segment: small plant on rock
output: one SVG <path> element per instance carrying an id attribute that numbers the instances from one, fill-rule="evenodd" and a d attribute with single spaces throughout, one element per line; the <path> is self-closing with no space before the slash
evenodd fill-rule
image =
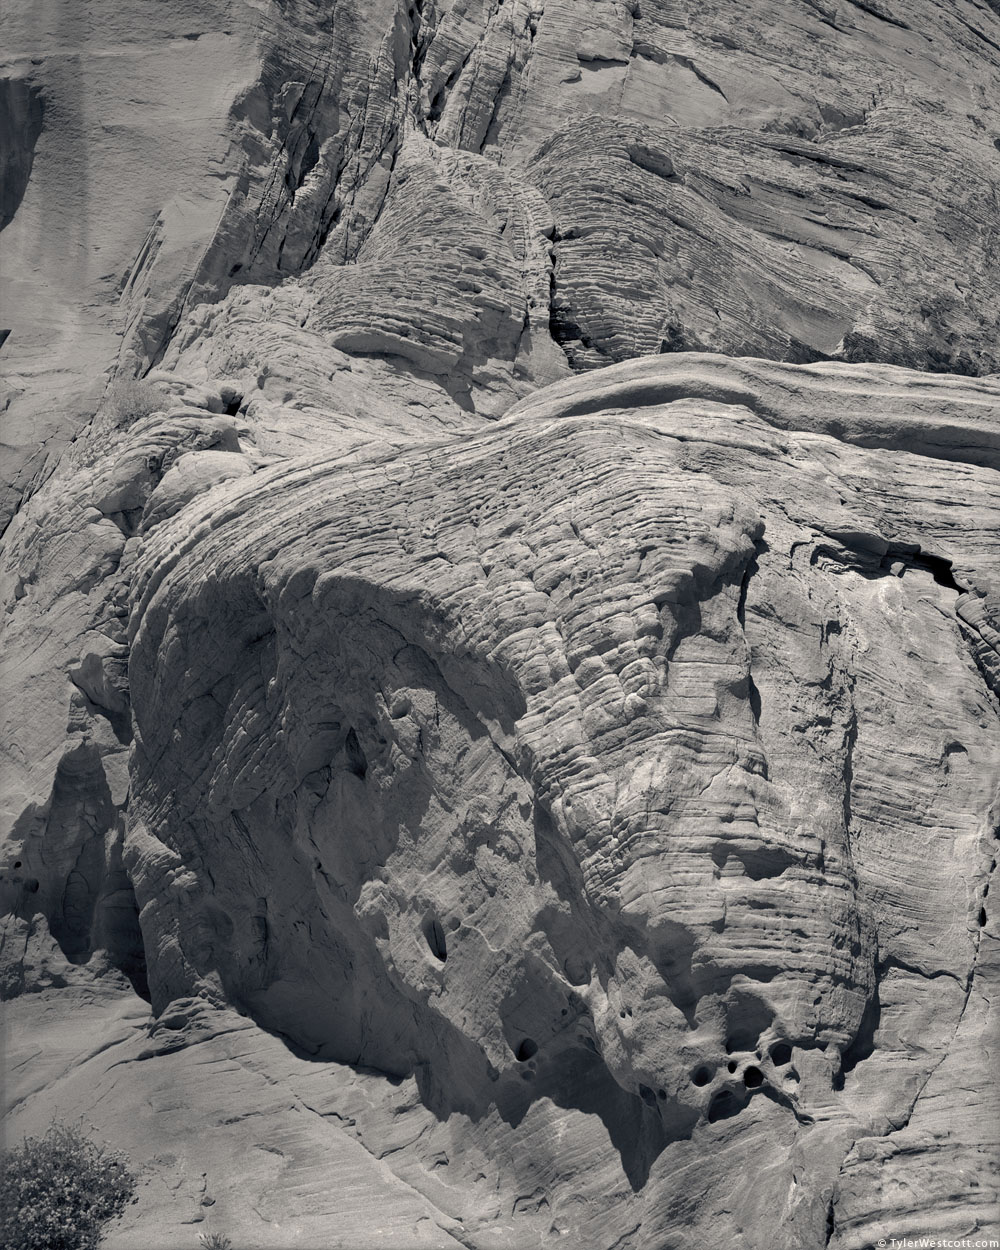
<path id="1" fill-rule="evenodd" d="M 102 411 L 117 427 L 126 428 L 136 421 L 163 409 L 165 405 L 164 397 L 160 391 L 153 383 L 138 379 L 120 378 L 111 385 L 106 394 L 102 406 Z"/>
<path id="2" fill-rule="evenodd" d="M 54 1123 L 41 1139 L 25 1139 L 22 1145 L 6 1151 L 0 1160 L 0 1244 L 10 1250 L 96 1250 L 104 1224 L 122 1212 L 133 1198 L 136 1181 L 124 1154 L 112 1151 L 89 1139 L 80 1128 Z"/>
<path id="3" fill-rule="evenodd" d="M 218 1233 L 200 1234 L 199 1239 L 205 1250 L 232 1250 L 232 1244 L 229 1238 L 223 1234 Z"/>

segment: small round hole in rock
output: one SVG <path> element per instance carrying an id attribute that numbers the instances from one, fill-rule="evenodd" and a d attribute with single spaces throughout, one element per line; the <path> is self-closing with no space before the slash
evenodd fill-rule
<path id="1" fill-rule="evenodd" d="M 646 1104 L 651 1106 L 656 1104 L 656 1096 L 654 1091 L 648 1086 L 644 1084 L 639 1084 L 639 1095 Z"/>
<path id="2" fill-rule="evenodd" d="M 727 1069 L 730 1074 L 733 1074 L 737 1071 L 738 1065 L 737 1061 L 731 1060 L 727 1065 Z"/>
<path id="3" fill-rule="evenodd" d="M 780 1042 L 771 1047 L 770 1056 L 772 1063 L 776 1066 L 783 1066 L 790 1062 L 792 1057 L 792 1048 L 787 1042 Z"/>
<path id="4" fill-rule="evenodd" d="M 743 1073 L 743 1080 L 745 1085 L 749 1088 L 756 1088 L 763 1084 L 763 1075 L 759 1068 L 752 1066 L 748 1066 Z"/>
<path id="5" fill-rule="evenodd" d="M 538 1053 L 538 1045 L 532 1038 L 524 1038 L 518 1046 L 515 1052 L 515 1056 L 518 1062 L 525 1062 Z"/>
<path id="6" fill-rule="evenodd" d="M 22 861 L 20 860 L 14 861 L 13 868 L 18 869 L 22 867 Z"/>
<path id="7" fill-rule="evenodd" d="M 665 1089 L 659 1088 L 657 1091 L 657 1097 L 661 1100 L 665 1100 L 667 1096 Z"/>
<path id="8" fill-rule="evenodd" d="M 708 1067 L 703 1065 L 697 1068 L 692 1076 L 692 1082 L 697 1086 L 703 1086 L 709 1083 L 712 1078 L 712 1072 Z"/>

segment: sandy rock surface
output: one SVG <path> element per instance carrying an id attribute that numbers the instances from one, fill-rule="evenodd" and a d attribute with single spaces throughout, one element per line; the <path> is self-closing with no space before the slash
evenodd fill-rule
<path id="1" fill-rule="evenodd" d="M 189 4 L 12 4 L 0 75 L 0 261 L 4 283 L 4 525 L 0 548 L 0 983 L 7 1140 L 80 1115 L 140 1169 L 139 1201 L 108 1234 L 108 1247 L 193 1247 L 200 1232 L 226 1233 L 237 1247 L 687 1250 L 691 1247 L 864 1250 L 881 1238 L 998 1236 L 996 859 L 1000 811 L 1000 377 L 996 316 L 1000 23 L 993 1 L 792 0 L 775 8 L 687 0 Z"/>
<path id="2" fill-rule="evenodd" d="M 993 1080 L 996 933 L 990 921 L 1000 735 L 996 710 L 1000 387 L 879 366 L 793 365 L 683 354 L 648 358 L 547 388 L 483 431 L 302 456 L 261 455 L 244 419 L 178 409 L 80 440 L 78 454 L 20 511 L 12 532 L 48 571 L 15 589 L 9 628 L 50 634 L 6 684 L 44 743 L 18 771 L 11 847 L 19 862 L 3 961 L 27 1035 L 59 1017 L 59 994 L 110 995 L 129 1026 L 94 1057 L 77 1049 L 14 1110 L 15 1126 L 72 1105 L 111 1125 L 130 1082 L 164 1081 L 191 1117 L 204 1099 L 189 1063 L 219 1064 L 236 1075 L 212 1090 L 223 1118 L 260 1064 L 291 1093 L 250 1134 L 308 1154 L 295 1099 L 322 1098 L 313 1135 L 350 1130 L 353 1187 L 399 1215 L 368 1244 L 446 1244 L 458 1225 L 466 1244 L 682 1245 L 693 1235 L 746 1246 L 865 1245 L 894 1229 L 954 1237 L 995 1211 Z M 322 1176 L 280 1170 L 256 1215 L 227 1216 L 250 1245 L 310 1244 L 330 1207 Z M 180 1229 L 201 1212 L 193 1195 L 168 1207 L 152 1180 L 121 1236 L 148 1219 Z M 226 1161 L 242 1129 L 197 1174 L 235 1206 L 246 1176 Z M 156 1117 L 129 1128 L 138 1156 L 155 1172 Z M 387 1147 L 385 1119 L 405 1114 L 413 1136 Z M 114 968 L 150 997 L 155 1024 L 144 1013 Z M 99 1073 L 119 1095 L 89 1100 Z M 421 1195 L 395 1206 L 397 1182 Z M 290 1042 L 294 1061 L 260 1027 Z"/>
<path id="3" fill-rule="evenodd" d="M 23 493 L 53 468 L 59 449 L 97 407 L 107 371 L 154 367 L 194 336 L 217 357 L 209 375 L 281 373 L 281 357 L 349 352 L 393 395 L 499 416 L 516 398 L 564 374 L 658 351 L 706 350 L 791 360 L 872 360 L 972 375 L 997 371 L 996 143 L 1000 140 L 1000 20 L 990 3 L 788 0 L 776 10 L 728 1 L 707 7 L 692 0 L 511 0 L 501 3 L 232 0 L 81 6 L 73 0 L 16 0 L 8 6 L 0 71 L 0 117 L 7 118 L 0 260 L 5 275 L 4 524 Z"/>

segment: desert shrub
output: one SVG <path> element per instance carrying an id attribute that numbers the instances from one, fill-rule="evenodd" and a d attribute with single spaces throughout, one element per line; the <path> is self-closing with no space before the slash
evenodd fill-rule
<path id="1" fill-rule="evenodd" d="M 199 1239 L 205 1250 L 232 1250 L 232 1244 L 229 1238 L 223 1234 L 217 1233 L 211 1233 L 209 1234 L 201 1234 Z"/>
<path id="2" fill-rule="evenodd" d="M 120 378 L 109 387 L 102 405 L 102 411 L 115 425 L 123 427 L 164 408 L 164 397 L 160 391 L 153 383 L 138 379 Z"/>
<path id="3" fill-rule="evenodd" d="M 95 1250 L 105 1223 L 121 1212 L 132 1199 L 136 1181 L 125 1155 L 110 1150 L 89 1139 L 81 1128 L 54 1123 L 41 1139 L 25 1139 L 23 1144 L 4 1153 L 0 1162 L 0 1244 L 8 1250 Z"/>

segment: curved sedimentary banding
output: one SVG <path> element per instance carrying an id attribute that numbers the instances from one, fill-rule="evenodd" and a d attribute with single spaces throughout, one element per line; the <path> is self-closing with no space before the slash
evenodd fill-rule
<path id="1" fill-rule="evenodd" d="M 977 717 L 988 712 L 954 615 L 956 593 L 919 552 L 934 509 L 900 529 L 894 485 L 924 460 L 908 452 L 875 466 L 871 452 L 810 431 L 799 436 L 796 408 L 780 422 L 705 395 L 642 409 L 627 377 L 603 414 L 590 380 L 475 437 L 361 458 L 288 461 L 205 495 L 145 537 L 134 587 L 131 683 L 137 730 L 130 861 L 151 942 L 154 1002 L 196 991 L 224 994 L 313 1049 L 398 1070 L 419 1067 L 444 1105 L 487 1103 L 518 1065 L 582 1048 L 599 1054 L 619 1085 L 659 1108 L 670 1133 L 731 1118 L 762 1088 L 805 1123 L 828 1110 L 860 1069 L 867 1015 L 887 958 L 924 971 L 962 961 L 985 781 L 969 785 L 987 742 L 961 733 L 961 767 L 942 780 L 935 770 L 957 732 L 940 692 L 954 688 Z M 793 1088 L 754 1054 L 779 1042 L 805 1048 Z M 901 741 L 894 710 L 897 688 L 923 699 L 923 728 Z M 944 464 L 941 471 L 970 473 L 988 496 L 992 471 Z M 941 671 L 930 691 L 911 686 L 929 663 Z M 915 896 L 926 922 L 918 937 L 906 927 Z M 940 878 L 933 848 L 948 844 L 950 866 Z M 640 388 L 659 361 L 635 367 Z M 845 525 L 844 484 L 854 493 Z"/>

